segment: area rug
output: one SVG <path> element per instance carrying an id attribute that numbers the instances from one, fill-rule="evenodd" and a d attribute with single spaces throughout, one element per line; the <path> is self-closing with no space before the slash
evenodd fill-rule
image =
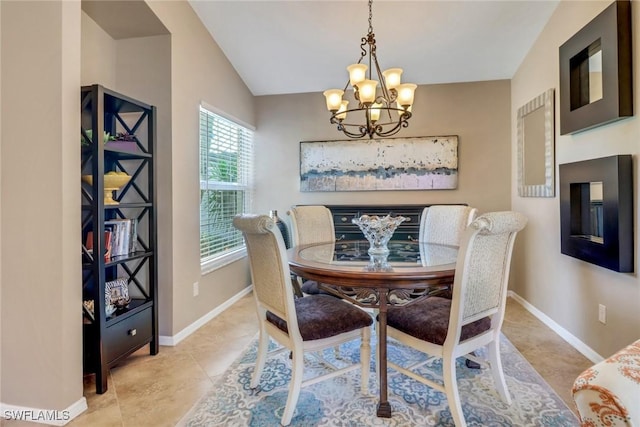
<path id="1" fill-rule="evenodd" d="M 303 388 L 290 426 L 454 426 L 445 395 L 392 370 L 388 374 L 388 392 L 393 418 L 379 418 L 375 415 L 378 399 L 378 390 L 374 361 L 372 361 L 369 391 L 366 395 L 360 394 L 360 375 L 359 370 Z M 465 366 L 464 359 L 459 359 L 457 368 L 458 382 L 464 415 L 468 426 L 579 426 L 578 420 L 565 404 L 507 339 L 501 336 L 501 349 L 506 380 L 513 401 L 510 407 L 502 401 L 494 387 L 489 369 L 472 369 Z M 267 359 L 258 389 L 250 389 L 250 382 L 257 350 L 255 339 L 242 356 L 224 373 L 213 387 L 177 425 L 186 427 L 203 426 L 245 426 L 262 427 L 279 426 L 286 401 L 291 370 L 287 351 Z M 389 359 L 404 365 L 424 358 L 421 354 L 390 339 L 388 350 Z M 337 360 L 333 350 L 325 350 L 324 357 L 338 365 L 359 359 L 359 346 L 357 341 L 341 345 Z M 305 356 L 305 379 L 327 369 L 312 356 Z M 441 361 L 433 361 L 419 369 L 420 373 L 432 379 L 441 379 Z M 372 354 L 376 349 L 372 342 Z M 485 357 L 480 350 L 477 355 Z M 271 348 L 277 348 L 272 341 Z"/>

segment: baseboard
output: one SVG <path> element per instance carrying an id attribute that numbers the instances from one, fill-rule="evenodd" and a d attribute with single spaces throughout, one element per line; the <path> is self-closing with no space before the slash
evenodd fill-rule
<path id="1" fill-rule="evenodd" d="M 87 409 L 86 397 L 83 397 L 63 410 L 43 409 L 33 408 L 14 405 L 4 403 L 0 403 L 1 412 L 0 416 L 5 419 L 9 420 L 24 421 L 49 425 L 58 426 L 64 426 Z"/>
<path id="2" fill-rule="evenodd" d="M 159 344 L 163 346 L 174 346 L 189 336 L 202 326 L 220 314 L 240 299 L 252 291 L 253 286 L 252 285 L 245 288 L 240 292 L 214 309 L 183 329 L 175 335 L 171 336 L 159 336 Z"/>
<path id="3" fill-rule="evenodd" d="M 513 291 L 508 291 L 508 295 L 523 306 L 528 311 L 556 333 L 578 351 L 595 364 L 605 359 L 583 342 L 562 327 L 538 309 Z"/>

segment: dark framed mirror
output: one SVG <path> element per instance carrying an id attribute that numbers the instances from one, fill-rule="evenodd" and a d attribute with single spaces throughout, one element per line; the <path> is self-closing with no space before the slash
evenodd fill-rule
<path id="1" fill-rule="evenodd" d="M 610 122 L 633 116 L 631 4 L 628 0 L 615 1 L 559 48 L 560 72 L 560 133 L 564 135 L 579 132 Z"/>
<path id="2" fill-rule="evenodd" d="M 561 233 L 561 253 L 619 272 L 634 272 L 633 188 L 632 155 L 618 155 L 609 157 L 564 164 L 559 165 Z"/>

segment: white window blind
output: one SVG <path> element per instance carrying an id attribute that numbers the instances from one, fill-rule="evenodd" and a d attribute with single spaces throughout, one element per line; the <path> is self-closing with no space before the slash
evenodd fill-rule
<path id="1" fill-rule="evenodd" d="M 253 135 L 252 131 L 208 110 L 201 106 L 200 111 L 200 240 L 201 264 L 218 259 L 244 248 L 244 241 L 241 233 L 233 227 L 232 220 L 236 214 L 251 211 L 252 177 L 252 150 Z"/>

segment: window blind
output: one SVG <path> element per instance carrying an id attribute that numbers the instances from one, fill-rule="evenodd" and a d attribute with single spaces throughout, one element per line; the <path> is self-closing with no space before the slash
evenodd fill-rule
<path id="1" fill-rule="evenodd" d="M 242 234 L 232 226 L 233 217 L 237 214 L 251 211 L 252 177 L 252 159 L 253 131 L 212 112 L 201 106 L 200 113 L 200 239 L 201 264 L 220 257 L 244 247 Z"/>

